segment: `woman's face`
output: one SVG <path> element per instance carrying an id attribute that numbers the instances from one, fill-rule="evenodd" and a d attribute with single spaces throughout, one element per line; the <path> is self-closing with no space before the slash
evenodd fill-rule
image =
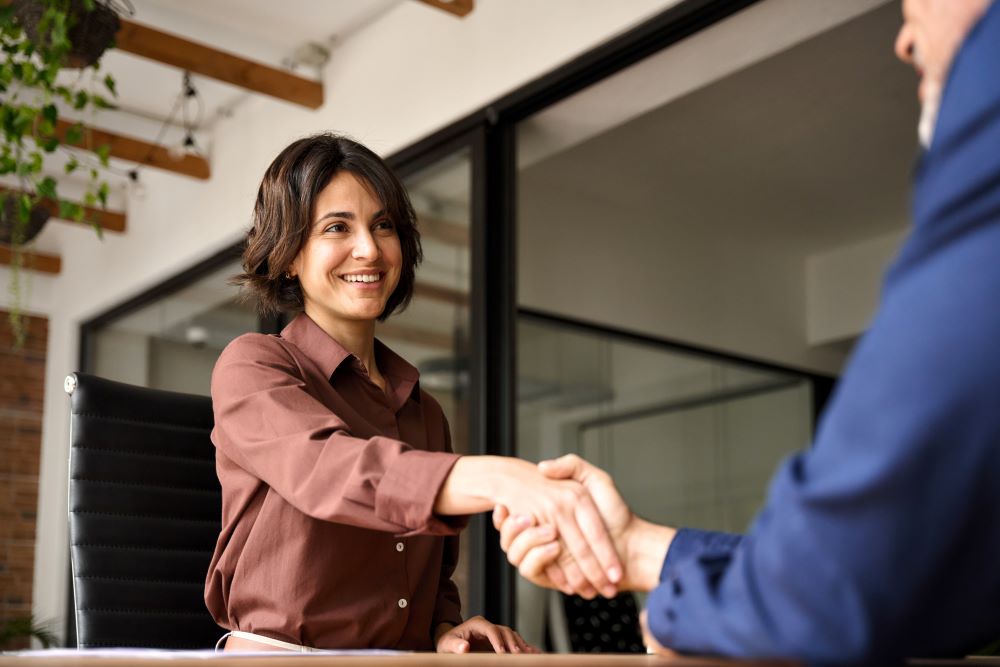
<path id="1" fill-rule="evenodd" d="M 335 174 L 316 199 L 311 218 L 312 226 L 307 240 L 289 269 L 290 275 L 298 277 L 303 294 L 306 313 L 316 321 L 373 321 L 381 314 L 388 299 L 398 284 L 402 262 L 401 246 L 394 224 L 388 217 L 381 202 L 374 197 L 363 182 L 351 172 L 341 171 Z"/>

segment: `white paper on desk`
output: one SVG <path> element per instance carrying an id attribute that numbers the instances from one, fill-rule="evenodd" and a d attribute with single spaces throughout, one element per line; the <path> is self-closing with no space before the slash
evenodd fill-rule
<path id="1" fill-rule="evenodd" d="M 174 650 L 131 648 L 109 648 L 105 649 L 49 649 L 0 652 L 2 656 L 30 658 L 34 657 L 43 658 L 70 657 L 135 658 L 169 660 L 184 659 L 202 659 L 258 657 L 274 657 L 279 652 L 271 651 L 252 652 L 216 651 L 212 649 L 196 650 Z M 340 655 L 344 656 L 393 655 L 408 653 L 404 651 L 378 649 L 359 649 L 357 650 L 324 650 L 312 652 L 280 652 L 282 657 L 297 656 L 323 656 Z"/>

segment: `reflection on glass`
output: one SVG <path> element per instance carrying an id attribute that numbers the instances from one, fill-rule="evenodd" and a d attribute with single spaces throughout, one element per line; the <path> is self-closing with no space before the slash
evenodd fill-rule
<path id="1" fill-rule="evenodd" d="M 404 180 L 417 214 L 424 255 L 423 263 L 417 269 L 414 299 L 406 310 L 377 325 L 375 336 L 419 369 L 421 388 L 431 394 L 441 405 L 450 426 L 453 448 L 460 453 L 469 453 L 469 395 L 468 357 L 470 272 L 470 212 L 471 164 L 467 149 L 437 162 Z M 460 562 L 454 576 L 466 611 L 469 604 L 469 538 L 462 538 Z"/>
<path id="2" fill-rule="evenodd" d="M 226 284 L 229 278 L 240 272 L 238 262 L 232 262 L 188 286 L 161 298 L 154 303 L 126 315 L 95 332 L 93 373 L 103 377 L 141 386 L 206 395 L 210 394 L 210 377 L 217 357 L 230 341 L 243 333 L 258 330 L 258 321 L 252 305 L 237 303 L 238 288 Z"/>
<path id="3" fill-rule="evenodd" d="M 745 366 L 726 360 L 702 357 L 600 331 L 584 329 L 546 318 L 522 315 L 518 324 L 518 455 L 534 461 L 574 452 L 610 472 L 626 501 L 641 516 L 662 524 L 739 532 L 745 529 L 763 501 L 769 477 L 782 457 L 808 444 L 812 430 L 811 383 L 803 377 Z M 546 620 L 539 614 L 548 595 L 524 581 L 518 580 L 518 627 L 539 629 Z"/>

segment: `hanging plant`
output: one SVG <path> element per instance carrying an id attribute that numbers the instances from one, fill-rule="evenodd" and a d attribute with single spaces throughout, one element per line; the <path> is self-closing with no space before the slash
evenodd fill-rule
<path id="1" fill-rule="evenodd" d="M 73 19 L 66 29 L 69 46 L 62 67 L 77 68 L 87 68 L 97 63 L 101 56 L 113 43 L 120 26 L 119 14 L 109 3 L 98 0 L 70 0 L 66 6 L 67 15 Z M 14 20 L 20 25 L 28 40 L 37 45 L 43 43 L 48 38 L 42 24 L 51 3 L 38 0 L 13 0 Z"/>
<path id="2" fill-rule="evenodd" d="M 0 45 L 4 54 L 0 67 L 0 95 L 3 99 L 0 109 L 0 176 L 15 177 L 18 188 L 0 190 L 0 242 L 10 245 L 10 320 L 17 346 L 23 344 L 25 333 L 21 318 L 21 296 L 20 273 L 24 265 L 24 248 L 39 232 L 53 210 L 61 218 L 84 222 L 85 206 L 106 206 L 110 186 L 101 177 L 101 169 L 109 166 L 110 146 L 92 146 L 83 123 L 65 123 L 60 120 L 60 108 L 81 115 L 112 107 L 106 95 L 117 96 L 113 76 L 98 77 L 100 57 L 112 43 L 119 26 L 118 12 L 123 8 L 109 0 L 15 0 L 0 9 Z M 82 204 L 61 199 L 50 162 L 58 150 L 73 145 L 86 147 L 97 155 L 93 162 L 68 151 L 69 159 L 59 163 L 64 174 L 82 171 L 87 176 L 87 190 Z M 82 68 L 74 83 L 65 83 L 57 77 L 63 68 Z M 92 221 L 99 237 L 100 225 Z M 91 77 L 82 76 L 89 69 Z"/>

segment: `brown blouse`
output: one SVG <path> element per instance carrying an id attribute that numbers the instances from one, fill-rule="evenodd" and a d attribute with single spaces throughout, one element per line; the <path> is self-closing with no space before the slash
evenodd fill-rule
<path id="1" fill-rule="evenodd" d="M 303 313 L 279 335 L 246 334 L 231 342 L 219 357 L 212 376 L 217 471 L 223 490 L 222 528 L 206 580 L 205 601 L 219 625 L 317 648 L 363 648 L 433 649 L 432 631 L 440 622 L 461 623 L 459 595 L 451 578 L 458 556 L 458 532 L 465 524 L 464 518 L 434 516 L 433 503 L 457 456 L 451 452 L 449 429 L 439 404 L 418 387 L 418 370 L 376 340 L 376 359 L 386 383 L 385 393 L 370 380 L 362 364 Z"/>

